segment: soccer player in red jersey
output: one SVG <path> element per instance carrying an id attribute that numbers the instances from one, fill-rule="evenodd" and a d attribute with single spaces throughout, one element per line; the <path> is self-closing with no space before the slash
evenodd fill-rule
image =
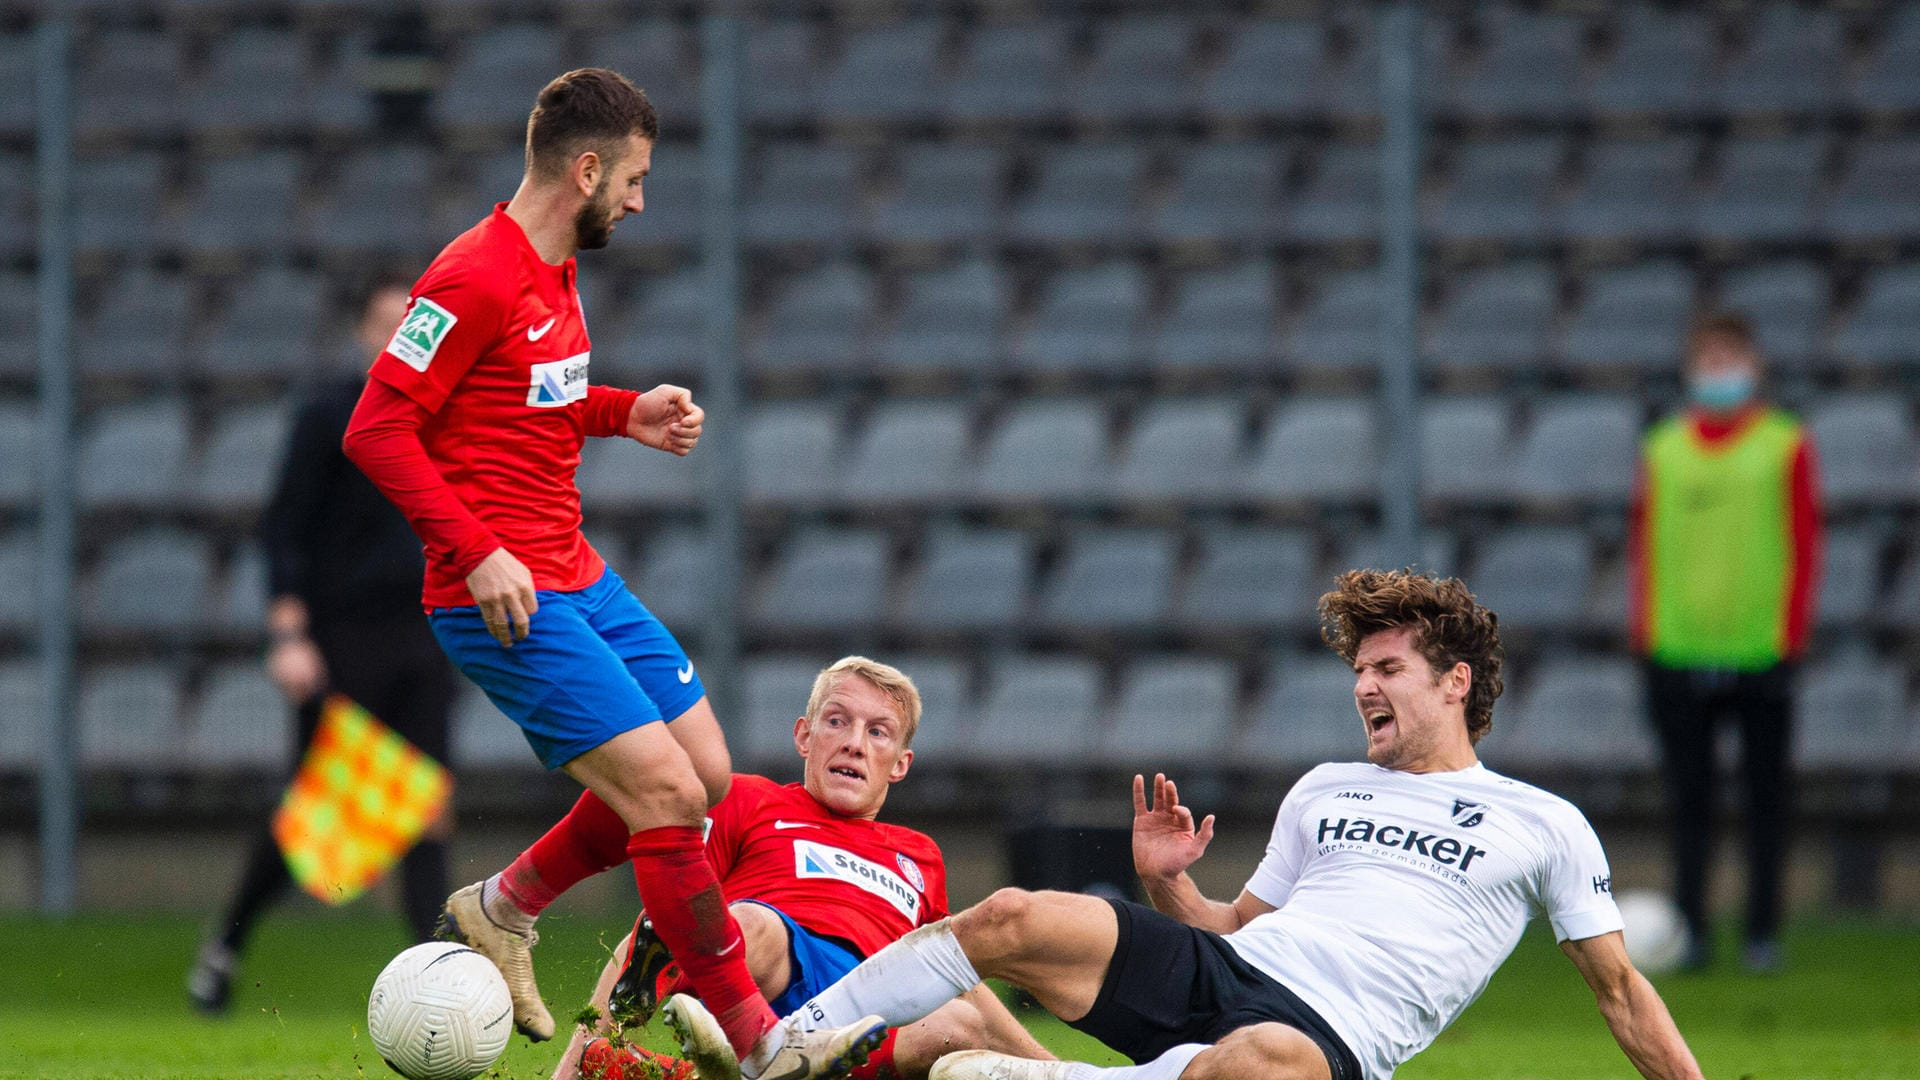
<path id="1" fill-rule="evenodd" d="M 575 252 L 604 246 L 624 215 L 640 212 L 658 121 L 645 95 L 617 72 L 584 68 L 558 77 L 540 92 L 528 123 L 526 174 L 511 200 L 444 248 L 414 287 L 408 314 L 374 365 L 343 442 L 344 451 L 406 515 L 423 542 L 428 561 L 422 597 L 434 634 L 451 659 L 522 731 L 545 765 L 565 770 L 607 804 L 629 832 L 624 847 L 655 929 L 712 1009 L 745 1075 L 790 1078 L 827 1076 L 880 1043 L 884 1025 L 855 1023 L 825 1039 L 787 1034 L 760 994 L 744 962 L 740 927 L 728 910 L 702 845 L 701 821 L 729 784 L 731 758 L 703 688 L 679 644 L 583 539 L 574 475 L 585 436 L 625 436 L 679 456 L 695 447 L 705 416 L 685 389 L 664 385 L 644 394 L 589 384 L 590 345 L 575 279 Z M 555 1026 L 532 978 L 531 923 L 497 880 L 457 891 L 446 906 L 450 930 L 498 964 L 512 991 L 516 1025 L 533 1040 L 551 1037 Z"/>
<path id="2" fill-rule="evenodd" d="M 907 775 L 921 711 L 920 695 L 908 675 L 889 665 L 850 655 L 821 670 L 793 730 L 794 745 L 805 763 L 802 783 L 784 785 L 760 776 L 740 774 L 710 815 L 706 849 L 745 937 L 748 968 L 777 1013 L 793 1012 L 865 957 L 947 913 L 944 860 L 938 846 L 923 833 L 877 821 L 891 786 Z M 921 1021 L 896 1031 L 853 1076 L 923 1078 L 938 1056 L 958 1049 L 987 1048 L 1026 1057 L 1049 1057 L 988 989 L 981 986 Z M 516 861 L 506 878 L 535 876 L 549 888 L 545 899 L 623 860 L 624 833 L 619 819 L 588 791 L 569 815 Z M 594 1005 L 628 1031 L 647 1022 L 657 1002 L 692 988 L 644 917 L 632 936 L 620 943 L 596 990 Z M 655 1075 L 643 1062 L 673 1070 L 672 1060 L 615 1045 L 580 1027 L 555 1073 L 555 1080 L 620 1080 Z"/>

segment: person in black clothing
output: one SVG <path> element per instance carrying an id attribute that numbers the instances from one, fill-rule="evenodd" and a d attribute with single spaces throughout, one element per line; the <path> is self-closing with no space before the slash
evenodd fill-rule
<path id="1" fill-rule="evenodd" d="M 266 671 L 295 708 L 298 731 L 297 763 L 317 729 L 322 700 L 328 692 L 343 692 L 441 763 L 448 762 L 449 716 L 455 692 L 453 673 L 418 606 L 424 563 L 420 543 L 405 519 L 341 453 L 341 441 L 364 381 L 363 362 L 380 350 L 405 314 L 411 277 L 381 276 L 366 289 L 356 332 L 356 363 L 320 374 L 299 409 L 275 491 L 260 523 L 259 533 L 269 564 Z M 206 940 L 187 979 L 194 1006 L 210 1014 L 225 1011 L 240 954 L 256 921 L 292 882 L 270 827 L 261 828 L 237 888 Z M 436 824 L 402 861 L 402 892 L 406 917 L 416 940 L 430 940 L 448 888 L 448 818 Z"/>

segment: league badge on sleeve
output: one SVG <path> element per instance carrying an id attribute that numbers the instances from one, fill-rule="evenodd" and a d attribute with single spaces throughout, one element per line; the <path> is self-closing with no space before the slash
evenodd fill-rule
<path id="1" fill-rule="evenodd" d="M 412 307 L 386 347 L 386 351 L 417 371 L 425 372 L 441 344 L 458 319 L 454 314 L 424 296 L 415 300 Z"/>

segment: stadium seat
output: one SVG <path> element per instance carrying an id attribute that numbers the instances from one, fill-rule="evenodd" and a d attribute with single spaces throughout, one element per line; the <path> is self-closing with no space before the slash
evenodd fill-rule
<path id="1" fill-rule="evenodd" d="M 1275 365 L 1277 348 L 1274 332 L 1276 275 L 1266 260 L 1254 259 L 1219 269 L 1187 273 L 1178 279 L 1170 309 L 1151 337 L 1149 363 L 1160 370 L 1222 370 L 1240 372 L 1268 371 Z"/>
<path id="2" fill-rule="evenodd" d="M 667 454 L 625 438 L 591 438 L 584 444 L 576 480 L 584 503 L 589 510 L 672 512 L 691 509 L 697 501 L 699 464 L 695 459 Z"/>
<path id="3" fill-rule="evenodd" d="M 434 119 L 441 129 L 469 136 L 479 136 L 525 125 L 530 104 L 554 75 L 571 69 L 558 28 L 544 23 L 527 22 L 493 27 L 479 31 L 460 44 L 433 101 Z"/>
<path id="4" fill-rule="evenodd" d="M 477 687 L 462 678 L 453 712 L 451 739 L 451 766 L 458 770 L 474 768 L 493 770 L 509 770 L 533 773 L 540 769 L 540 764 L 518 725 L 499 711 Z"/>
<path id="5" fill-rule="evenodd" d="M 1718 108 L 1730 114 L 1786 113 L 1824 115 L 1837 104 L 1844 61 L 1844 26 L 1837 11 L 1813 8 L 1782 0 L 1770 0 L 1742 18 L 1748 37 L 1745 48 L 1736 53 L 1721 71 L 1716 86 Z"/>
<path id="6" fill-rule="evenodd" d="M 258 545 L 248 541 L 230 560 L 222 585 L 215 590 L 215 601 L 209 623 L 214 629 L 233 635 L 255 636 L 264 632 L 269 601 L 268 572 L 264 555 Z"/>
<path id="7" fill-rule="evenodd" d="M 23 381 L 36 377 L 38 366 L 38 295 L 35 279 L 23 273 L 0 273 L 0 378 L 17 378 Z M 0 493 L 7 489 L 7 481 L 0 478 Z M 0 191 L 0 198 L 7 193 Z M 7 437 L 0 432 L 0 439 Z"/>
<path id="8" fill-rule="evenodd" d="M 1698 139 L 1684 134 L 1602 141 L 1591 146 L 1570 194 L 1558 211 L 1558 231 L 1571 238 L 1586 241 L 1670 242 L 1682 238 L 1695 213 L 1694 174 L 1701 153 Z"/>
<path id="9" fill-rule="evenodd" d="M 1871 112 L 1890 113 L 1920 109 L 1920 6 L 1908 3 L 1894 6 L 1884 22 L 1868 40 L 1866 54 L 1854 70 L 1847 96 L 1855 107 Z"/>
<path id="10" fill-rule="evenodd" d="M 212 320 L 209 338 L 194 350 L 194 365 L 199 372 L 227 377 L 301 373 L 311 368 L 315 329 L 321 325 L 327 284 L 317 275 L 275 267 L 247 275 L 232 293 L 220 315 Z"/>
<path id="11" fill-rule="evenodd" d="M 1860 298 L 1831 342 L 1831 351 L 1837 360 L 1872 365 L 1910 365 L 1920 360 L 1920 263 L 1905 262 L 1869 271 L 1860 287 Z"/>
<path id="12" fill-rule="evenodd" d="M 213 556 L 210 542 L 205 536 L 169 527 L 156 527 L 120 536 L 107 547 L 94 570 L 80 586 L 79 620 L 86 630 L 113 633 L 141 632 L 182 633 L 195 628 L 209 610 L 212 588 Z"/>
<path id="13" fill-rule="evenodd" d="M 957 401 L 898 401 L 877 407 L 854 442 L 838 489 L 856 502 L 884 505 L 949 502 L 973 489 L 970 447 L 973 422 L 967 404 Z"/>
<path id="14" fill-rule="evenodd" d="M 1485 502 L 1511 497 L 1513 478 L 1509 407 L 1505 399 L 1496 397 L 1441 397 L 1424 400 L 1420 407 L 1419 477 L 1424 495 L 1445 502 Z"/>
<path id="15" fill-rule="evenodd" d="M 747 350 L 752 367 L 758 372 L 823 371 L 844 372 L 863 367 L 865 337 L 877 307 L 877 287 L 869 270 L 851 264 L 834 263 L 795 275 L 778 289 L 769 307 L 761 332 L 753 337 Z"/>
<path id="16" fill-rule="evenodd" d="M 221 511 L 255 511 L 266 502 L 286 453 L 291 418 L 285 404 L 271 403 L 232 410 L 222 415 L 192 472 L 191 491 L 196 504 Z"/>
<path id="17" fill-rule="evenodd" d="M 700 121 L 698 73 L 691 60 L 699 53 L 681 22 L 665 17 L 629 16 L 596 31 L 583 43 L 583 63 L 631 73 L 650 99 L 669 131 L 686 132 Z"/>
<path id="18" fill-rule="evenodd" d="M 1710 73 L 1714 70 L 1717 47 L 1710 13 L 1643 1 L 1621 5 L 1617 44 L 1603 60 L 1588 85 L 1587 106 L 1602 117 L 1642 116 L 1650 114 L 1692 115 L 1705 111 Z"/>
<path id="19" fill-rule="evenodd" d="M 306 47 L 298 31 L 267 28 L 241 28 L 219 36 L 200 79 L 194 82 L 185 102 L 188 128 L 201 135 L 229 136 L 291 131 L 309 117 L 309 77 Z"/>
<path id="20" fill-rule="evenodd" d="M 82 509 L 118 507 L 159 508 L 173 504 L 179 496 L 187 458 L 190 424 L 183 402 L 160 397 L 141 404 L 115 406 L 99 410 L 86 420 L 77 439 L 76 495 Z"/>
<path id="21" fill-rule="evenodd" d="M 1845 172 L 1831 191 L 1823 213 L 1825 230 L 1839 239 L 1861 241 L 1897 241 L 1920 231 L 1920 209 L 1916 209 L 1910 196 L 1920 179 L 1920 138 L 1901 136 L 1859 140 L 1853 144 L 1851 159 Z"/>
<path id="22" fill-rule="evenodd" d="M 1034 165 L 1036 177 L 1032 190 L 1014 202 L 1009 232 L 1020 241 L 1041 244 L 1109 243 L 1128 238 L 1138 224 L 1136 201 L 1147 161 L 1142 147 L 1130 142 L 1069 143 L 1044 151 Z"/>
<path id="23" fill-rule="evenodd" d="M 780 143 L 767 146 L 758 156 L 756 177 L 748 186 L 740 219 L 743 236 L 753 244 L 843 244 L 851 237 L 860 188 L 857 155 L 850 147 L 832 144 Z"/>
<path id="24" fill-rule="evenodd" d="M 1243 401 L 1229 398 L 1161 399 L 1141 410 L 1121 447 L 1113 479 L 1114 496 L 1128 502 L 1180 504 L 1212 501 L 1233 491 L 1235 479 L 1244 468 L 1243 449 L 1246 440 L 1247 418 Z"/>
<path id="25" fill-rule="evenodd" d="M 1213 69 L 1200 80 L 1196 95 L 1197 109 L 1207 115 L 1238 120 L 1271 117 L 1303 120 L 1317 114 L 1327 73 L 1329 48 L 1323 28 L 1311 20 L 1256 18 L 1230 27 L 1225 37 L 1225 51 Z"/>
<path id="26" fill-rule="evenodd" d="M 1500 771 L 1554 768 L 1598 772 L 1650 768 L 1656 761 L 1654 741 L 1645 714 L 1644 692 L 1638 664 L 1621 657 L 1554 656 L 1541 663 L 1521 695 L 1518 710 L 1495 705 L 1492 728 L 1480 751 L 1492 768 Z"/>
<path id="27" fill-rule="evenodd" d="M 1818 596 L 1814 613 L 1815 624 L 1825 631 L 1840 631 L 1863 625 L 1873 616 L 1885 591 L 1881 583 L 1885 537 L 1872 526 L 1852 526 L 1833 529 L 1827 534 L 1822 555 Z"/>
<path id="28" fill-rule="evenodd" d="M 24 152 L 0 153 L 0 255 L 10 259 L 26 255 L 36 245 L 38 223 L 36 201 L 33 159 Z M 8 370 L 6 357 L 0 357 L 0 373 Z M 0 66 L 7 62 L 4 54 L 0 52 Z"/>
<path id="29" fill-rule="evenodd" d="M 266 151 L 228 158 L 200 159 L 202 176 L 178 221 L 179 244 L 188 251 L 199 253 L 236 253 L 255 250 L 280 252 L 295 239 L 302 188 L 302 163 L 292 151 Z"/>
<path id="30" fill-rule="evenodd" d="M 77 699 L 80 763 L 83 767 L 121 769 L 139 772 L 166 771 L 179 765 L 185 735 L 181 725 L 182 691 L 172 666 L 158 663 L 125 663 L 99 666 L 82 674 Z"/>
<path id="31" fill-rule="evenodd" d="M 45 739 L 45 697 L 38 659 L 17 659 L 0 663 L 0 772 L 38 770 L 43 763 Z"/>
<path id="32" fill-rule="evenodd" d="M 1907 404 L 1900 395 L 1885 393 L 1836 393 L 1816 399 L 1806 419 L 1817 458 L 1823 497 L 1837 507 L 1888 507 L 1911 502 L 1920 491 L 1920 474 L 1916 474 L 1915 439 Z"/>
<path id="33" fill-rule="evenodd" d="M 998 660 L 991 669 L 972 757 L 976 762 L 1029 768 L 1041 772 L 1058 767 L 1058 762 L 1081 759 L 1097 735 L 1102 711 L 1100 673 L 1090 660 L 1064 657 L 1020 657 Z"/>
<path id="34" fill-rule="evenodd" d="M 1005 180 L 1009 170 L 1006 152 L 993 146 L 967 142 L 912 143 L 899 151 L 893 188 L 878 200 L 868 217 L 867 234 L 872 242 L 883 244 L 951 244 L 990 238 L 999 229 Z"/>
<path id="35" fill-rule="evenodd" d="M 1254 245 L 1272 239 L 1279 216 L 1281 182 L 1290 158 L 1288 149 L 1272 140 L 1199 144 L 1182 153 L 1177 161 L 1179 171 L 1167 200 L 1152 214 L 1151 233 L 1162 241 Z"/>
<path id="36" fill-rule="evenodd" d="M 1517 118 L 1566 120 L 1575 114 L 1577 78 L 1583 69 L 1582 38 L 1585 28 L 1578 16 L 1531 13 L 1511 4 L 1488 5 L 1481 11 L 1480 32 L 1486 42 L 1475 64 L 1442 80 L 1439 96 L 1444 109 L 1474 120 Z"/>
<path id="37" fill-rule="evenodd" d="M 1622 267 L 1587 272 L 1581 301 L 1567 320 L 1556 351 L 1563 363 L 1578 369 L 1598 372 L 1613 369 L 1672 373 L 1679 370 L 1690 318 L 1695 310 L 1695 282 L 1692 272 L 1679 260 L 1657 259 Z"/>
<path id="38" fill-rule="evenodd" d="M 1101 528 L 1085 530 L 1072 537 L 1055 570 L 1038 593 L 1036 611 L 1041 622 L 1066 629 L 1095 630 L 1125 627 L 1149 627 L 1165 619 L 1169 613 L 1174 574 L 1179 562 L 1179 536 L 1158 529 Z"/>
<path id="39" fill-rule="evenodd" d="M 134 137 L 147 138 L 164 137 L 179 131 L 181 116 L 180 88 L 185 85 L 179 37 L 162 32 L 118 29 L 104 31 L 78 52 L 78 64 L 72 88 L 75 109 L 74 134 L 83 141 Z"/>
<path id="40" fill-rule="evenodd" d="M 1186 656 L 1158 656 L 1135 659 L 1124 677 L 1114 706 L 1112 725 L 1104 731 L 1096 755 L 1112 764 L 1137 767 L 1143 762 L 1152 762 L 1154 767 L 1218 763 L 1229 748 L 1237 714 L 1238 672 L 1228 661 Z"/>
<path id="41" fill-rule="evenodd" d="M 902 286 L 903 297 L 889 329 L 878 342 L 876 362 L 880 370 L 900 373 L 939 372 L 984 372 L 999 354 L 1001 324 L 1012 293 L 999 266 L 988 262 L 970 261 L 904 276 Z"/>
<path id="42" fill-rule="evenodd" d="M 16 528 L 0 534 L 0 580 L 18 583 L 39 582 L 38 570 L 40 545 L 36 531 L 28 528 Z M 0 629 L 25 630 L 37 624 L 40 601 L 38 587 L 17 587 L 0 591 Z"/>
<path id="43" fill-rule="evenodd" d="M 1380 152 L 1377 143 L 1334 142 L 1322 149 L 1309 179 L 1299 191 L 1285 200 L 1287 237 L 1297 242 L 1326 244 L 1370 240 L 1378 235 L 1380 224 Z"/>
<path id="44" fill-rule="evenodd" d="M 8 468 L 0 469 L 0 508 L 10 509 L 25 508 L 40 492 L 38 456 L 39 441 L 39 406 L 36 400 L 0 400 L 0 458 L 10 463 Z"/>
<path id="45" fill-rule="evenodd" d="M 1443 299 L 1424 333 L 1423 352 L 1431 362 L 1446 368 L 1511 370 L 1538 364 L 1546 351 L 1548 327 L 1555 312 L 1558 286 L 1552 267 L 1540 262 L 1520 261 L 1498 264 L 1459 275 L 1449 295 Z"/>
<path id="46" fill-rule="evenodd" d="M 291 710 L 285 699 L 256 662 L 225 665 L 212 673 L 190 718 L 184 756 L 187 763 L 196 768 L 241 768 L 285 770 L 292 749 Z"/>
<path id="47" fill-rule="evenodd" d="M 1372 498 L 1378 479 L 1378 436 L 1374 402 L 1368 400 L 1299 398 L 1279 409 L 1254 451 L 1248 485 L 1254 497 L 1284 501 L 1366 501 Z"/>
<path id="48" fill-rule="evenodd" d="M 1016 123 L 1059 118 L 1065 111 L 1067 74 L 1071 64 L 1070 30 L 1064 22 L 1045 20 L 984 25 L 974 33 L 950 81 L 945 98 L 948 119 L 965 123 Z"/>
<path id="49" fill-rule="evenodd" d="M 34 131 L 37 115 L 37 82 L 34 65 L 35 39 L 31 32 L 12 30 L 0 33 L 0 133 L 10 137 L 28 137 Z"/>
<path id="50" fill-rule="evenodd" d="M 1236 632 L 1304 627 L 1312 623 L 1320 587 L 1315 539 L 1307 530 L 1258 527 L 1209 528 L 1200 534 L 1200 553 L 1180 595 L 1176 618 L 1181 626 L 1195 629 Z"/>
<path id="51" fill-rule="evenodd" d="M 1315 599 L 1340 574 L 1350 569 L 1399 569 L 1410 565 L 1405 552 L 1391 549 L 1387 538 L 1381 531 L 1360 532 L 1344 537 L 1331 562 L 1325 565 L 1313 592 Z M 1458 542 L 1445 530 L 1429 526 L 1420 530 L 1418 555 L 1411 563 L 1412 567 L 1424 573 L 1446 575 L 1458 574 Z"/>
<path id="52" fill-rule="evenodd" d="M 1542 401 L 1534 410 L 1532 422 L 1517 448 L 1514 461 L 1514 490 L 1524 499 L 1545 502 L 1573 501 L 1624 504 L 1631 490 L 1643 421 L 1639 402 L 1630 398 L 1570 393 Z"/>
<path id="53" fill-rule="evenodd" d="M 819 671 L 833 658 L 824 654 L 820 656 L 767 655 L 751 657 L 742 666 L 742 705 L 738 717 L 729 717 L 726 723 L 729 744 L 741 763 L 735 767 L 768 771 L 797 779 L 801 764 L 793 743 L 794 722 L 805 714 L 811 687 Z"/>
<path id="54" fill-rule="evenodd" d="M 1020 530 L 942 527 L 932 532 L 901 592 L 893 621 L 900 626 L 934 632 L 991 630 L 1019 625 L 1026 607 L 1036 558 L 1034 537 Z"/>
<path id="55" fill-rule="evenodd" d="M 1558 631 L 1577 627 L 1586 605 L 1591 573 L 1590 539 L 1579 529 L 1554 526 L 1515 526 L 1487 538 L 1467 580 L 1482 601 L 1499 615 L 1502 629 L 1528 631 Z"/>
<path id="56" fill-rule="evenodd" d="M 700 268 L 690 266 L 667 274 L 635 280 L 636 291 L 618 311 L 608 316 L 587 313 L 594 344 L 593 364 L 597 373 L 602 366 L 617 373 L 630 374 L 635 382 L 655 377 L 661 372 L 688 372 L 700 369 L 708 297 Z"/>
<path id="57" fill-rule="evenodd" d="M 1512 242 L 1533 242 L 1544 238 L 1548 229 L 1548 207 L 1565 152 L 1562 140 L 1554 136 L 1528 136 L 1458 144 L 1448 186 L 1427 205 L 1426 226 L 1442 241 L 1502 240 Z"/>
<path id="58" fill-rule="evenodd" d="M 633 561 L 637 568 L 628 576 L 629 587 L 648 609 L 679 636 L 700 631 L 707 623 L 716 607 L 732 601 L 714 594 L 718 585 L 716 548 L 707 530 L 687 525 L 648 530 Z"/>
<path id="59" fill-rule="evenodd" d="M 1810 665 L 1797 687 L 1794 760 L 1800 767 L 1815 770 L 1842 769 L 1885 773 L 1898 768 L 1906 735 L 1905 669 L 1865 652 L 1849 650 Z"/>
<path id="60" fill-rule="evenodd" d="M 1322 276 L 1316 289 L 1300 308 L 1300 313 L 1285 338 L 1284 353 L 1299 367 L 1336 369 L 1373 368 L 1379 363 L 1380 279 L 1376 270 L 1347 270 Z"/>
<path id="61" fill-rule="evenodd" d="M 1782 242 L 1806 239 L 1814 228 L 1814 199 L 1826 158 L 1828 141 L 1822 134 L 1734 138 L 1723 145 L 1706 194 L 1697 205 L 1692 229 L 1708 241 Z"/>
<path id="62" fill-rule="evenodd" d="M 945 29 L 936 19 L 916 18 L 893 23 L 851 30 L 846 34 L 839 60 L 819 77 L 817 114 L 826 122 L 863 123 L 882 122 L 923 123 L 935 117 L 941 96 L 934 80 L 940 68 L 940 48 Z"/>
<path id="63" fill-rule="evenodd" d="M 1179 15 L 1127 15 L 1099 22 L 1091 55 L 1069 90 L 1070 110 L 1081 121 L 1117 123 L 1129 126 L 1145 121 L 1165 121 L 1179 115 L 1192 80 L 1186 65 L 1194 34 L 1194 23 Z"/>
<path id="64" fill-rule="evenodd" d="M 644 210 L 640 218 L 624 221 L 613 245 L 628 245 L 651 252 L 660 248 L 692 248 L 698 243 L 704 229 L 705 197 L 709 188 L 704 171 L 705 164 L 698 145 L 685 141 L 662 141 L 656 145 L 651 161 L 653 170 L 644 184 Z M 471 209 L 474 216 L 492 203 L 490 197 Z"/>
<path id="65" fill-rule="evenodd" d="M 375 96 L 370 87 L 372 34 L 363 32 L 345 34 L 326 50 L 311 80 L 305 124 L 316 135 L 351 138 L 370 136 L 375 126 Z"/>
<path id="66" fill-rule="evenodd" d="M 817 502 L 833 488 L 838 465 L 841 424 L 838 410 L 816 402 L 758 406 L 747 413 L 744 429 L 745 486 L 748 502 L 794 504 Z"/>
<path id="67" fill-rule="evenodd" d="M 1285 655 L 1275 659 L 1265 674 L 1264 691 L 1257 697 L 1249 726 L 1235 742 L 1231 760 L 1243 768 L 1307 768 L 1324 763 L 1362 760 L 1367 738 L 1354 699 L 1355 675 L 1331 652 L 1324 650 L 1310 653 Z"/>
<path id="68" fill-rule="evenodd" d="M 890 661 L 912 679 L 921 697 L 922 711 L 920 725 L 911 743 L 917 768 L 949 769 L 962 763 L 971 752 L 977 733 L 978 722 L 970 686 L 972 679 L 965 662 L 948 656 L 909 653 L 891 656 Z"/>
<path id="69" fill-rule="evenodd" d="M 1137 335 L 1148 298 L 1146 275 L 1134 265 L 1114 261 L 1087 269 L 1062 271 L 1046 284 L 1031 321 L 1014 339 L 1011 360 L 1017 370 L 1035 373 L 1087 372 L 1117 374 L 1132 371 L 1138 358 Z"/>
<path id="70" fill-rule="evenodd" d="M 1777 367 L 1788 368 L 1807 364 L 1814 355 L 1829 313 L 1831 283 L 1822 267 L 1810 261 L 1790 260 L 1752 265 L 1729 273 L 1721 283 L 1721 304 L 1751 319 L 1761 353 Z"/>
<path id="71" fill-rule="evenodd" d="M 78 251 L 128 258 L 148 255 L 163 235 L 164 208 L 167 204 L 164 160 L 157 154 L 139 152 L 98 159 L 83 159 L 74 163 L 72 206 L 74 235 Z"/>
<path id="72" fill-rule="evenodd" d="M 745 37 L 745 61 L 742 66 L 741 93 L 744 110 L 749 121 L 771 124 L 788 124 L 809 120 L 816 114 L 819 89 L 814 29 L 806 22 L 796 19 L 784 19 L 762 23 L 748 22 Z"/>
<path id="73" fill-rule="evenodd" d="M 1898 569 L 1880 607 L 1881 615 L 1886 625 L 1909 636 L 1920 633 L 1920 555 L 1910 543 L 1902 546 Z"/>
<path id="74" fill-rule="evenodd" d="M 421 255 L 445 243 L 445 237 L 434 234 L 430 191 L 435 168 L 432 154 L 416 146 L 406 145 L 362 150 L 344 159 L 334 184 L 318 199 L 308 220 L 308 242 L 321 250 L 353 254 L 385 252 Z"/>
<path id="75" fill-rule="evenodd" d="M 74 349 L 83 376 L 135 376 L 166 381 L 178 375 L 183 359 L 183 346 L 193 315 L 192 291 L 184 277 L 135 268 L 123 273 L 96 303 L 81 309 L 74 334 Z"/>
<path id="76" fill-rule="evenodd" d="M 755 628 L 789 632 L 856 629 L 878 623 L 884 611 L 889 557 L 887 536 L 879 531 L 811 529 L 792 535 L 771 567 L 751 609 L 750 621 Z"/>

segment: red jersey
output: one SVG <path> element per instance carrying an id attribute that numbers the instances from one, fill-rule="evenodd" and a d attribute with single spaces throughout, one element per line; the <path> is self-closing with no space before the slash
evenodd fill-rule
<path id="1" fill-rule="evenodd" d="M 782 785 L 758 775 L 734 774 L 730 793 L 711 810 L 706 849 L 728 901 L 755 899 L 776 907 L 808 930 L 845 942 L 862 956 L 870 955 L 914 929 L 948 915 L 943 856 L 927 835 L 899 826 L 837 815 L 798 784 Z"/>
<path id="2" fill-rule="evenodd" d="M 590 347 L 571 258 L 558 266 L 544 262 L 524 232 L 499 204 L 493 214 L 457 238 L 437 256 L 414 287 L 408 314 L 370 370 L 370 378 L 405 395 L 427 415 L 418 427 L 419 443 L 451 495 L 470 513 L 448 508 L 444 492 L 406 492 L 404 484 L 381 483 L 422 535 L 427 559 L 422 601 L 428 608 L 472 604 L 464 579 L 485 555 L 502 545 L 529 569 L 536 589 L 574 591 L 594 583 L 605 564 L 580 533 L 580 500 L 574 478 L 585 436 L 622 434 L 634 394 L 588 385 Z M 381 416 L 378 397 L 369 392 L 360 411 Z"/>

